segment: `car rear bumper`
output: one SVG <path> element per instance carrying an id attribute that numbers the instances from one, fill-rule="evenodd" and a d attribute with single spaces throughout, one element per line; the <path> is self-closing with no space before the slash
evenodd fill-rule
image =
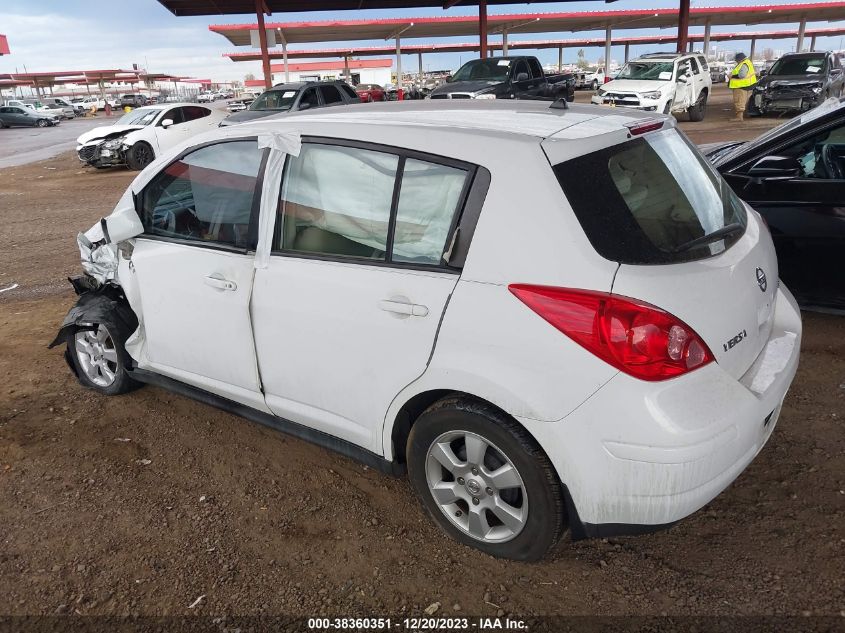
<path id="1" fill-rule="evenodd" d="M 570 517 L 576 537 L 645 532 L 669 525 L 700 509 L 734 481 L 760 451 L 776 426 L 784 398 L 797 370 L 801 335 L 800 313 L 793 297 L 785 287 L 778 289 L 771 336 L 751 367 L 738 381 L 714 363 L 679 378 L 651 384 L 619 373 L 572 413 L 558 423 L 521 420 L 549 455 L 571 499 Z"/>

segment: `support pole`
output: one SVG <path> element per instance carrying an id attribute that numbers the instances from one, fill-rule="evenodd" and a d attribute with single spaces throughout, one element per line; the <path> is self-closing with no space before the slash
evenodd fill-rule
<path id="1" fill-rule="evenodd" d="M 611 53 L 612 31 L 611 27 L 608 25 L 606 29 L 605 57 L 604 71 L 605 79 L 609 77 L 610 73 Z"/>
<path id="2" fill-rule="evenodd" d="M 423 77 L 424 73 L 423 70 L 423 60 L 422 53 L 418 51 L 418 78 L 421 85 L 422 85 Z"/>
<path id="3" fill-rule="evenodd" d="M 629 59 L 630 45 L 629 43 L 626 43 L 624 49 L 624 59 L 625 63 L 627 63 Z"/>
<path id="4" fill-rule="evenodd" d="M 488 50 L 487 43 L 487 0 L 479 0 L 478 4 L 479 18 L 479 35 L 480 57 L 483 59 L 487 57 Z"/>
<path id="5" fill-rule="evenodd" d="M 802 19 L 800 23 L 799 28 L 796 50 L 798 53 L 802 52 L 803 47 L 804 43 L 806 26 L 806 19 Z"/>
<path id="6" fill-rule="evenodd" d="M 502 30 L 502 55 L 507 57 L 508 53 L 508 38 L 507 29 Z"/>
<path id="7" fill-rule="evenodd" d="M 811 37 L 810 50 L 812 52 L 814 52 L 816 47 L 816 37 L 815 35 Z"/>
<path id="8" fill-rule="evenodd" d="M 286 84 L 290 81 L 289 70 L 288 58 L 287 45 L 286 39 L 282 33 L 281 38 L 283 60 L 283 64 L 285 79 Z"/>
<path id="9" fill-rule="evenodd" d="M 687 47 L 688 39 L 689 16 L 690 10 L 690 0 L 680 0 L 678 25 L 677 48 L 677 53 L 684 53 Z"/>
<path id="10" fill-rule="evenodd" d="M 756 42 L 756 38 L 751 38 L 751 45 L 749 57 L 753 64 L 754 55 L 755 57 Z"/>
<path id="11" fill-rule="evenodd" d="M 706 59 L 709 54 L 710 43 L 711 29 L 711 25 L 709 21 L 705 25 L 703 45 L 703 53 Z"/>
<path id="12" fill-rule="evenodd" d="M 563 48 L 559 46 L 558 51 L 558 73 L 562 73 L 563 57 Z"/>
<path id="13" fill-rule="evenodd" d="M 349 65 L 349 59 L 348 55 L 344 57 L 344 75 L 346 83 L 351 83 L 351 75 Z"/>
<path id="14" fill-rule="evenodd" d="M 265 89 L 270 89 L 272 85 L 271 71 L 265 26 L 263 8 L 263 0 L 255 0 L 260 46 L 265 85 Z"/>
<path id="15" fill-rule="evenodd" d="M 396 36 L 396 49 L 397 71 L 397 100 L 404 100 L 403 90 L 402 77 L 401 42 L 400 37 Z"/>

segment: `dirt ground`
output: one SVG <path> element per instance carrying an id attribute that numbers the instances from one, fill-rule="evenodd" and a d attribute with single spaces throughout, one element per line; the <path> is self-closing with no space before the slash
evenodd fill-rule
<path id="1" fill-rule="evenodd" d="M 0 293 L 0 527 L 0 614 L 221 615 L 420 615 L 431 603 L 441 602 L 438 615 L 813 615 L 845 616 L 845 436 L 845 318 L 806 313 L 801 365 L 770 443 L 740 478 L 711 504 L 668 531 L 646 536 L 572 543 L 565 539 L 550 559 L 534 565 L 500 561 L 450 541 L 423 514 L 404 479 L 390 478 L 330 452 L 151 386 L 110 400 L 78 386 L 58 350 L 46 349 L 74 296 L 64 278 L 80 271 L 74 236 L 108 213 L 134 174 L 81 168 L 71 153 L 53 159 L 0 171 L 0 289 L 19 283 L 18 289 Z M 755 119 L 738 132 L 725 122 L 729 115 L 714 102 L 704 124 L 681 124 L 697 143 L 757 134 L 777 121 Z"/>

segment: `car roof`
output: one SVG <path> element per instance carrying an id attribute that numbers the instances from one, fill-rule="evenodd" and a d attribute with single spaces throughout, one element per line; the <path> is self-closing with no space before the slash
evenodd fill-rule
<path id="1" fill-rule="evenodd" d="M 341 108 L 330 108 L 274 115 L 241 125 L 287 128 L 299 121 L 310 123 L 346 123 L 359 128 L 366 126 L 398 126 L 406 129 L 419 128 L 438 128 L 445 131 L 456 130 L 471 130 L 475 133 L 494 135 L 506 134 L 525 137 L 546 138 L 553 136 L 563 139 L 585 137 L 589 128 L 593 134 L 622 129 L 625 124 L 648 118 L 656 118 L 654 114 L 618 108 L 572 104 L 565 108 L 550 108 L 551 102 L 523 100 L 513 101 L 500 100 L 478 101 L 472 100 L 443 102 L 428 100 L 346 105 Z"/>
<path id="2" fill-rule="evenodd" d="M 140 110 L 150 111 L 170 109 L 175 107 L 188 106 L 196 106 L 199 104 L 188 102 L 170 102 L 166 103 L 159 103 L 148 105 L 143 106 L 133 109 L 133 111 Z M 203 106 L 197 106 L 200 107 L 205 107 Z"/>
<path id="3" fill-rule="evenodd" d="M 782 58 L 787 57 L 815 57 L 828 55 L 830 51 L 810 51 L 808 52 L 794 52 L 786 53 L 780 57 Z"/>

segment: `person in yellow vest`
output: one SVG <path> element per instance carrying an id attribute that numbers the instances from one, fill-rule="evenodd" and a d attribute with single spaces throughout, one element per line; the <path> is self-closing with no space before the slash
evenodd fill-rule
<path id="1" fill-rule="evenodd" d="M 740 52 L 735 55 L 736 65 L 731 73 L 728 86 L 732 91 L 735 116 L 731 121 L 743 121 L 746 108 L 753 87 L 757 82 L 756 72 L 752 62 L 745 54 Z"/>

